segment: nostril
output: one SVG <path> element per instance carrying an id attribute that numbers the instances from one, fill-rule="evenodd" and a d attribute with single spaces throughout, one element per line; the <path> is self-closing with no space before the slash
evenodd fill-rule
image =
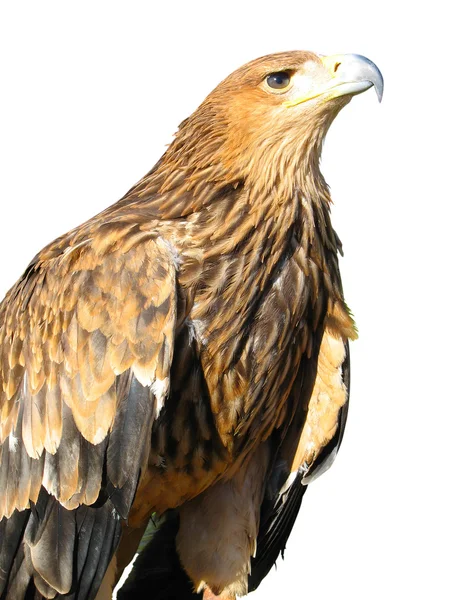
<path id="1" fill-rule="evenodd" d="M 334 69 L 334 73 L 336 73 L 341 64 L 341 62 L 337 62 L 336 64 L 335 62 Z"/>

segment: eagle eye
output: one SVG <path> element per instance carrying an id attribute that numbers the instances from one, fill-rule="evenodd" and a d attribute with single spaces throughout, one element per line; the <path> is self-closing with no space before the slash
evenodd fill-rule
<path id="1" fill-rule="evenodd" d="M 285 71 L 279 71 L 281 72 L 276 72 L 268 75 L 266 79 L 267 84 L 270 88 L 274 89 L 279 90 L 283 89 L 289 86 L 291 79 L 291 74 Z"/>

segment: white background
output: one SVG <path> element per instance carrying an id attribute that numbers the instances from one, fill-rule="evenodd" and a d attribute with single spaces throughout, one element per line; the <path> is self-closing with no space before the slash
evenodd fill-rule
<path id="1" fill-rule="evenodd" d="M 285 557 L 253 596 L 253 600 L 285 597 L 316 600 L 449 598 L 449 500 L 448 483 L 449 392 L 448 203 L 448 157 L 449 53 L 443 43 L 447 19 L 434 1 L 415 9 L 412 2 L 287 1 L 213 2 L 139 2 L 3 2 L 0 11 L 0 291 L 3 296 L 35 253 L 50 240 L 83 221 L 123 195 L 158 159 L 180 121 L 194 110 L 208 92 L 231 71 L 258 55 L 289 49 L 310 49 L 321 53 L 356 52 L 375 60 L 385 76 L 385 99 L 379 106 L 373 89 L 354 99 L 333 124 L 324 149 L 322 169 L 332 189 L 334 224 L 344 244 L 343 276 L 347 299 L 359 325 L 360 339 L 352 345 L 352 399 L 345 441 L 335 466 L 309 489 Z"/>

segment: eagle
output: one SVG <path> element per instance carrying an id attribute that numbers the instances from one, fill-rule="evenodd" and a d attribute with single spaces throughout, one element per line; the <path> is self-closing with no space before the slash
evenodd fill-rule
<path id="1" fill-rule="evenodd" d="M 146 528 L 150 525 L 149 540 L 119 598 L 195 598 L 232 600 L 256 588 L 283 550 L 308 485 L 332 463 L 342 439 L 348 407 L 349 381 L 349 341 L 357 337 L 354 321 L 344 298 L 338 263 L 341 243 L 330 222 L 331 195 L 319 168 L 322 145 L 331 122 L 352 97 L 374 86 L 381 101 L 384 80 L 375 64 L 361 55 L 324 56 L 300 50 L 256 58 L 227 77 L 183 123 L 161 159 L 121 200 L 54 241 L 37 254 L 0 305 L 0 600 L 58 599 L 87 600 L 110 598 L 114 585 L 135 554 Z"/>

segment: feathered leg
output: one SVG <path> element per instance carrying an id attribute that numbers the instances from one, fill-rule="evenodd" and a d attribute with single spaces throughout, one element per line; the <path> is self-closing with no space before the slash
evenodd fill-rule
<path id="1" fill-rule="evenodd" d="M 265 486 L 265 480 L 269 462 L 269 444 L 260 445 L 258 452 L 229 479 L 220 481 L 189 502 L 179 507 L 180 523 L 176 544 L 180 561 L 194 585 L 194 589 L 198 592 L 204 591 L 203 599 L 233 600 L 236 595 L 242 596 L 247 594 L 251 560 L 256 552 L 256 544 L 259 528 L 260 512 Z"/>

